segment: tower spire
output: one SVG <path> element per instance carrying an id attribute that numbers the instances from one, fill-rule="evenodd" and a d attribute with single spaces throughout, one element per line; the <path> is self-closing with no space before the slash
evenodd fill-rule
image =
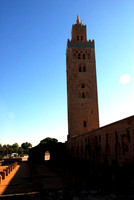
<path id="1" fill-rule="evenodd" d="M 77 20 L 76 21 L 78 25 L 80 22 L 79 15 L 77 15 Z"/>

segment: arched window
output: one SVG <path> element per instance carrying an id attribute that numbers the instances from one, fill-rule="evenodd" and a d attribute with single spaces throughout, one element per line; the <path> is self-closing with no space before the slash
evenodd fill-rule
<path id="1" fill-rule="evenodd" d="M 81 67 L 79 67 L 79 72 L 81 72 Z"/>
<path id="2" fill-rule="evenodd" d="M 78 55 L 78 59 L 82 58 L 81 57 L 80 52 Z"/>
<path id="3" fill-rule="evenodd" d="M 83 58 L 85 61 L 85 54 L 83 54 Z"/>
<path id="4" fill-rule="evenodd" d="M 85 85 L 83 84 L 82 83 L 81 88 L 85 88 Z"/>
<path id="5" fill-rule="evenodd" d="M 48 151 L 46 151 L 44 157 L 45 162 L 46 161 L 50 160 L 50 152 Z"/>
<path id="6" fill-rule="evenodd" d="M 82 92 L 82 98 L 85 98 L 85 94 L 86 93 Z"/>
<path id="7" fill-rule="evenodd" d="M 79 35 L 77 35 L 77 41 L 79 41 Z"/>
<path id="8" fill-rule="evenodd" d="M 83 123 L 84 128 L 85 127 L 87 126 L 87 122 L 85 120 Z"/>
<path id="9" fill-rule="evenodd" d="M 83 36 L 81 36 L 81 41 L 83 41 Z"/>

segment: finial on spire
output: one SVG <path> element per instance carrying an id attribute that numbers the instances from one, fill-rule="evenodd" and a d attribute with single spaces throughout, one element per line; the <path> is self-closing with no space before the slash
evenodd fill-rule
<path id="1" fill-rule="evenodd" d="M 76 21 L 78 25 L 80 22 L 79 15 L 77 15 L 77 20 Z"/>

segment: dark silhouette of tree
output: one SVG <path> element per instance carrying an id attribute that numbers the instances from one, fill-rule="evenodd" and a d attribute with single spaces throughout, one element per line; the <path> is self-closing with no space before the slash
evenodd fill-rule
<path id="1" fill-rule="evenodd" d="M 32 147 L 32 144 L 27 142 L 23 143 L 22 142 L 21 146 L 23 149 L 27 149 Z"/>
<path id="2" fill-rule="evenodd" d="M 33 146 L 31 145 L 33 144 L 26 142 L 21 144 L 21 148 L 24 150 L 24 154 L 28 154 L 29 153 L 29 149 Z"/>
<path id="3" fill-rule="evenodd" d="M 58 141 L 58 140 L 54 138 L 47 137 L 39 142 L 42 144 L 47 143 L 57 143 Z"/>
<path id="4" fill-rule="evenodd" d="M 14 143 L 11 147 L 12 148 L 11 152 L 13 153 L 17 153 L 19 148 L 19 147 L 18 143 Z"/>

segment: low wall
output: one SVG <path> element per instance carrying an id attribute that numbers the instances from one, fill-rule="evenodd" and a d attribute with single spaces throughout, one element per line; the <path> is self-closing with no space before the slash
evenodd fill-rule
<path id="1" fill-rule="evenodd" d="M 66 147 L 70 153 L 70 156 L 74 158 L 82 159 L 90 161 L 90 163 L 95 164 L 101 164 L 106 163 L 110 166 L 113 162 L 120 166 L 126 164 L 133 164 L 134 162 L 134 116 L 132 116 L 116 122 L 100 128 L 96 130 L 89 132 L 73 138 L 70 138 L 66 143 Z"/>
<path id="2" fill-rule="evenodd" d="M 3 161 L 4 159 L 3 165 L 10 164 L 14 163 L 15 162 L 21 163 L 22 162 L 22 158 L 4 158 Z"/>

